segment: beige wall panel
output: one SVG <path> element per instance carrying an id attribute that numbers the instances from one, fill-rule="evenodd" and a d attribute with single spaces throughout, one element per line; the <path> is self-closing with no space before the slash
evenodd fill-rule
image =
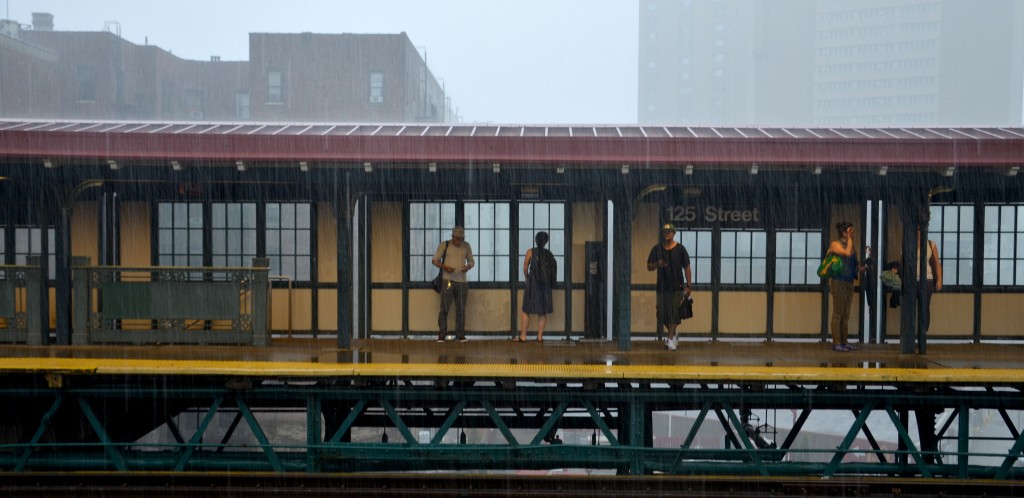
<path id="1" fill-rule="evenodd" d="M 596 241 L 603 240 L 604 211 L 604 205 L 597 203 L 573 203 L 572 208 L 572 232 L 571 237 L 573 262 L 572 273 L 572 283 L 585 283 L 585 243 L 589 241 Z"/>
<path id="2" fill-rule="evenodd" d="M 552 294 L 553 304 L 553 312 L 548 315 L 544 333 L 551 332 L 565 332 L 565 290 L 553 290 Z M 518 307 L 516 311 L 516 320 L 519 320 L 524 293 L 521 289 L 518 293 Z M 529 330 L 532 333 L 537 330 L 538 320 L 535 314 L 529 317 L 531 321 Z M 517 323 L 517 327 L 521 324 Z"/>
<path id="3" fill-rule="evenodd" d="M 147 266 L 151 265 L 150 242 L 150 213 L 148 204 L 140 202 L 129 202 L 120 204 L 120 257 L 122 266 Z"/>
<path id="4" fill-rule="evenodd" d="M 371 280 L 376 283 L 400 283 L 402 279 L 402 252 L 404 236 L 402 226 L 403 204 L 399 202 L 374 202 L 372 206 L 370 244 L 371 242 Z"/>
<path id="5" fill-rule="evenodd" d="M 401 297 L 403 292 L 399 289 L 376 289 L 371 292 L 371 315 L 372 331 L 398 332 L 402 330 Z M 412 324 L 414 317 L 431 314 L 425 309 L 420 309 L 417 303 L 423 301 L 428 301 L 436 295 L 432 290 L 425 291 L 421 290 L 410 290 L 411 305 L 410 316 L 410 326 L 415 330 Z M 437 309 L 435 303 L 433 317 L 428 323 L 434 323 L 433 327 L 436 331 L 436 316 Z"/>
<path id="6" fill-rule="evenodd" d="M 652 334 L 656 333 L 657 321 L 656 311 L 657 293 L 653 291 L 632 291 L 631 296 L 631 328 L 634 333 Z M 692 292 L 694 317 L 683 321 L 676 331 L 682 333 L 707 334 L 711 332 L 711 294 L 707 292 Z"/>
<path id="7" fill-rule="evenodd" d="M 337 283 L 337 222 L 330 203 L 318 203 L 317 208 L 317 242 L 318 278 L 320 282 L 329 283 Z"/>
<path id="8" fill-rule="evenodd" d="M 774 332 L 781 334 L 796 334 L 819 335 L 821 327 L 821 315 L 822 301 L 821 294 L 816 292 L 779 292 L 775 294 L 774 309 Z"/>
<path id="9" fill-rule="evenodd" d="M 89 257 L 92 264 L 99 264 L 98 241 L 98 205 L 94 203 L 75 203 L 71 223 L 71 248 L 72 256 L 82 256 Z"/>
<path id="10" fill-rule="evenodd" d="M 747 333 L 764 333 L 766 327 L 767 313 L 767 294 L 762 292 L 721 292 L 719 299 L 720 306 L 719 323 L 719 333 L 724 334 Z"/>
<path id="11" fill-rule="evenodd" d="M 656 284 L 656 272 L 647 270 L 647 259 L 653 247 L 659 240 L 659 227 L 658 222 L 660 218 L 657 204 L 645 203 L 637 206 L 637 214 L 632 227 L 632 275 L 631 280 L 633 285 Z"/>
<path id="12" fill-rule="evenodd" d="M 294 331 L 310 330 L 312 325 L 311 316 L 311 289 L 292 289 L 290 299 L 288 289 L 272 289 L 271 304 L 271 322 L 272 330 L 276 333 L 285 333 L 290 329 Z"/>
<path id="13" fill-rule="evenodd" d="M 337 298 L 337 290 L 331 289 L 322 289 L 318 291 L 318 326 L 320 330 L 324 332 L 337 331 L 338 327 Z"/>
<path id="14" fill-rule="evenodd" d="M 468 297 L 466 315 L 466 327 L 468 331 L 493 332 L 503 332 L 511 329 L 511 324 L 509 294 L 507 290 L 484 290 L 471 288 Z M 430 289 L 409 290 L 410 301 L 409 308 L 409 327 L 412 332 L 437 332 L 437 320 L 440 303 L 440 297 Z M 448 315 L 449 321 L 448 332 L 455 333 L 455 308 L 453 303 Z M 398 314 L 400 319 L 399 305 L 388 312 Z M 374 322 L 374 330 L 379 330 Z M 376 297 L 373 305 L 376 310 Z"/>
<path id="15" fill-rule="evenodd" d="M 1024 321 L 1024 295 L 1020 294 L 982 294 L 981 336 L 1024 336 L 1024 329 L 1021 325 Z M 936 308 L 933 300 L 932 310 L 934 314 Z M 937 317 L 933 315 L 933 323 Z"/>
<path id="16" fill-rule="evenodd" d="M 974 294 L 938 292 L 933 294 L 931 305 L 931 317 L 929 337 L 942 336 L 969 336 L 973 334 Z M 1018 307 L 1024 304 L 1024 300 L 1017 300 Z"/>
<path id="17" fill-rule="evenodd" d="M 581 290 L 572 290 L 572 311 L 573 334 L 578 335 L 585 332 L 585 318 L 586 304 L 585 291 Z M 605 331 L 600 331 L 599 335 L 604 338 L 606 334 Z"/>

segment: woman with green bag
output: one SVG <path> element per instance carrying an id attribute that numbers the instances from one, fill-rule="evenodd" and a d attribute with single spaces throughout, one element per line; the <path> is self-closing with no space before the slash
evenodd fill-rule
<path id="1" fill-rule="evenodd" d="M 854 229 L 851 223 L 843 221 L 836 224 L 838 239 L 831 242 L 828 252 L 844 259 L 841 272 L 830 277 L 829 288 L 832 298 L 832 308 L 831 331 L 833 342 L 833 350 L 839 352 L 848 352 L 856 349 L 848 344 L 848 326 L 854 288 L 854 281 L 857 275 L 858 263 L 853 237 Z"/>

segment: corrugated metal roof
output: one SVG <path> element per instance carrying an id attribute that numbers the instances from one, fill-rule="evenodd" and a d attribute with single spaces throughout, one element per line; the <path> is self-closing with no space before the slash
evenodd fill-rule
<path id="1" fill-rule="evenodd" d="M 39 157 L 144 160 L 269 160 L 412 162 L 423 161 L 533 163 L 622 164 L 666 165 L 683 163 L 721 165 L 756 162 L 765 165 L 954 165 L 1021 166 L 1024 161 L 1024 128 L 795 128 L 575 125 L 551 126 L 531 124 L 307 123 L 99 121 L 0 119 L 0 157 Z"/>

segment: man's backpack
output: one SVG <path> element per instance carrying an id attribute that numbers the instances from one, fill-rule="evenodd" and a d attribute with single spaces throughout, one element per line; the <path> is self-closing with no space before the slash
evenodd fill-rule
<path id="1" fill-rule="evenodd" d="M 535 248 L 531 263 L 534 268 L 530 271 L 534 275 L 538 282 L 549 287 L 554 287 L 557 280 L 557 262 L 550 251 L 542 248 Z"/>

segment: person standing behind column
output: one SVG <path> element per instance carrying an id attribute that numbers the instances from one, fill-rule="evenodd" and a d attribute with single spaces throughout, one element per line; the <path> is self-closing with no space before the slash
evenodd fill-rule
<path id="1" fill-rule="evenodd" d="M 451 233 L 451 240 L 440 243 L 432 260 L 433 265 L 443 270 L 444 285 L 441 294 L 441 301 L 438 319 L 439 333 L 437 341 L 444 342 L 447 336 L 448 314 L 451 304 L 455 302 L 456 316 L 456 339 L 461 342 L 466 342 L 465 329 L 465 310 L 468 294 L 468 285 L 467 272 L 472 269 L 475 265 L 471 247 L 465 240 L 465 229 L 461 226 L 455 226 Z"/>
<path id="2" fill-rule="evenodd" d="M 833 350 L 839 352 L 848 352 L 856 349 L 848 344 L 848 326 L 855 281 L 858 271 L 858 262 L 853 239 L 854 230 L 851 223 L 844 221 L 836 224 L 838 238 L 829 245 L 828 253 L 840 256 L 844 264 L 842 273 L 830 279 L 829 284 L 829 289 L 832 296 L 832 308 L 831 331 L 833 342 Z"/>
<path id="3" fill-rule="evenodd" d="M 679 305 L 683 298 L 690 296 L 692 282 L 689 255 L 685 247 L 675 241 L 676 227 L 670 223 L 662 226 L 661 233 L 662 241 L 653 247 L 648 258 L 647 267 L 649 271 L 657 271 L 657 282 L 656 286 L 657 300 L 657 321 L 666 325 L 667 331 L 667 337 L 666 348 L 671 351 L 677 350 L 676 330 L 681 320 L 679 313 Z"/>

